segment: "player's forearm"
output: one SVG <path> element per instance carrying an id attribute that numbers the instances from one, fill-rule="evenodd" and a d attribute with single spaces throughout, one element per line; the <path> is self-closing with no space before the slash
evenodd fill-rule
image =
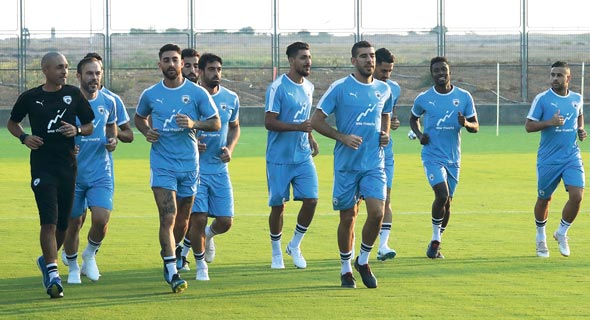
<path id="1" fill-rule="evenodd" d="M 128 143 L 132 142 L 134 138 L 132 129 L 131 128 L 128 122 L 119 126 L 119 130 L 117 132 L 117 137 L 120 141 L 124 143 Z"/>
<path id="2" fill-rule="evenodd" d="M 238 122 L 237 120 L 233 126 L 230 122 L 230 124 L 227 137 L 227 147 L 232 154 L 234 152 L 233 151 L 238 141 L 241 134 L 241 130 Z"/>
<path id="3" fill-rule="evenodd" d="M 140 117 L 140 116 L 136 114 L 134 117 L 134 120 L 136 128 L 146 137 L 150 129 L 150 127 L 146 118 Z"/>
<path id="4" fill-rule="evenodd" d="M 220 120 L 218 116 L 214 116 L 214 117 L 208 119 L 204 121 L 195 121 L 193 128 L 194 129 L 204 131 L 217 131 L 221 128 L 221 124 Z"/>
<path id="5" fill-rule="evenodd" d="M 329 138 L 339 141 L 343 140 L 344 135 L 331 126 L 326 122 L 326 116 L 320 110 L 316 110 L 312 116 L 311 121 L 312 126 L 314 130 L 323 135 Z"/>

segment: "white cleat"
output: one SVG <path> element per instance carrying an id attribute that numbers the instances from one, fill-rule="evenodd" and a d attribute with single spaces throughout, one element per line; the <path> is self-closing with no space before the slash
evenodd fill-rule
<path id="1" fill-rule="evenodd" d="M 78 270 L 71 270 L 70 272 L 69 270 L 67 283 L 70 284 L 79 284 L 83 283 L 81 281 L 80 269 L 76 269 Z"/>
<path id="2" fill-rule="evenodd" d="M 569 238 L 567 236 L 559 234 L 556 231 L 553 236 L 554 238 L 558 243 L 559 250 L 562 256 L 567 257 L 570 255 L 570 251 L 568 241 Z"/>
<path id="3" fill-rule="evenodd" d="M 547 258 L 550 256 L 549 251 L 547 245 L 545 241 L 538 241 L 536 245 L 536 254 L 538 257 Z"/>
<path id="4" fill-rule="evenodd" d="M 208 268 L 198 268 L 196 274 L 196 280 L 203 281 L 209 281 L 210 279 L 208 273 Z"/>
<path id="5" fill-rule="evenodd" d="M 290 256 L 292 257 L 294 265 L 298 268 L 301 269 L 305 269 L 307 265 L 306 261 L 302 255 L 301 252 L 300 248 L 291 248 L 290 243 L 289 243 L 286 248 L 286 253 Z"/>
<path id="6" fill-rule="evenodd" d="M 285 268 L 282 254 L 277 254 L 279 255 L 273 255 L 272 258 L 271 268 L 274 269 L 283 269 Z"/>
<path id="7" fill-rule="evenodd" d="M 214 241 L 212 237 L 210 238 L 206 238 L 205 250 L 204 259 L 207 263 L 212 263 L 215 257 L 215 250 L 216 250 Z"/>
<path id="8" fill-rule="evenodd" d="M 98 281 L 100 276 L 100 275 L 96 262 L 95 256 L 87 257 L 83 255 L 82 254 L 83 264 L 82 262 L 81 274 L 85 275 L 86 277 L 92 281 Z"/>
<path id="9" fill-rule="evenodd" d="M 386 248 L 380 248 L 377 253 L 377 260 L 382 261 L 395 258 L 396 254 L 396 251 L 388 247 L 384 247 Z"/>

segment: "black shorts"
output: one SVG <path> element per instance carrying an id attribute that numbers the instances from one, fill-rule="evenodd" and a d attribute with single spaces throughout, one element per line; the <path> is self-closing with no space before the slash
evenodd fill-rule
<path id="1" fill-rule="evenodd" d="M 41 225 L 48 224 L 52 224 L 56 225 L 58 230 L 66 231 L 73 204 L 76 176 L 76 168 L 68 167 L 55 167 L 50 169 L 46 168 L 43 170 L 31 170 L 31 187 L 34 193 L 39 212 L 40 222 Z"/>

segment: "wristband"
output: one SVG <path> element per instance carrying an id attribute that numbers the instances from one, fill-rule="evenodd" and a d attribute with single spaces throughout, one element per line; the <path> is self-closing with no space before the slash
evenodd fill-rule
<path id="1" fill-rule="evenodd" d="M 19 138 L 21 142 L 21 144 L 25 144 L 25 141 L 26 137 L 30 136 L 29 135 L 25 133 L 24 133 L 20 135 Z"/>

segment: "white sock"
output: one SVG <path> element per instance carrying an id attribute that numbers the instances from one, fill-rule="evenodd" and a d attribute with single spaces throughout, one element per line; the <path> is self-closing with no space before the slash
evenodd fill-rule
<path id="1" fill-rule="evenodd" d="M 380 233 L 379 232 L 380 241 L 379 248 L 387 248 L 392 224 L 390 223 L 382 223 Z"/>
<path id="2" fill-rule="evenodd" d="M 282 255 L 281 244 L 281 233 L 277 234 L 279 235 L 272 234 L 270 235 L 271 239 L 271 243 L 272 253 L 273 256 L 278 255 Z"/>
<path id="3" fill-rule="evenodd" d="M 568 231 L 572 224 L 572 223 L 567 222 L 563 219 L 561 219 L 560 224 L 557 230 L 557 233 L 561 235 L 566 236 Z"/>
<path id="4" fill-rule="evenodd" d="M 101 242 L 97 242 L 93 241 L 90 239 L 88 239 L 88 243 L 87 246 L 83 252 L 83 256 L 91 257 L 95 255 L 99 248 L 100 248 Z"/>
<path id="5" fill-rule="evenodd" d="M 178 271 L 176 267 L 176 263 L 175 258 L 173 257 L 166 257 L 165 260 L 170 258 L 174 258 L 174 260 L 171 262 L 165 264 L 166 267 L 168 271 L 169 277 L 171 277 L 167 280 L 170 281 L 173 275 L 178 273 Z"/>
<path id="6" fill-rule="evenodd" d="M 441 228 L 443 219 L 438 219 L 432 218 L 432 227 L 433 231 L 432 238 L 433 241 L 441 241 Z"/>
<path id="7" fill-rule="evenodd" d="M 353 253 L 351 250 L 351 252 L 345 253 L 340 252 L 341 266 L 341 274 L 345 274 L 349 272 L 352 272 L 352 266 L 351 262 Z"/>
<path id="8" fill-rule="evenodd" d="M 304 227 L 297 223 L 292 240 L 290 242 L 290 246 L 293 248 L 299 248 L 303 238 L 308 228 Z"/>
<path id="9" fill-rule="evenodd" d="M 539 221 L 535 219 L 536 227 L 536 241 L 538 242 L 542 241 L 546 242 L 546 224 L 547 220 L 541 221 Z"/>
<path id="10" fill-rule="evenodd" d="M 362 265 L 368 264 L 369 260 L 369 256 L 373 246 L 369 246 L 362 242 L 361 241 L 361 245 L 358 258 L 358 262 L 361 266 Z"/>
<path id="11" fill-rule="evenodd" d="M 191 243 L 189 239 L 185 237 L 183 241 L 183 244 L 181 252 L 181 256 L 182 256 L 186 258 L 188 255 L 190 251 L 191 247 Z"/>

